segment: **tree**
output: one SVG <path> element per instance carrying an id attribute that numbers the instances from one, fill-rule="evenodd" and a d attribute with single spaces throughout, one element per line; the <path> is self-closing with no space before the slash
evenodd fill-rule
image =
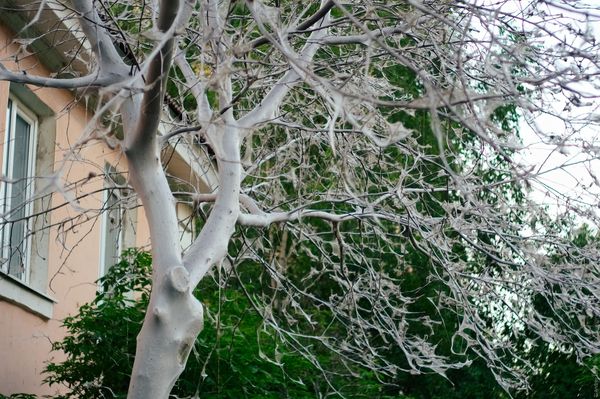
<path id="1" fill-rule="evenodd" d="M 153 262 L 152 292 L 137 347 L 129 391 L 129 398 L 166 398 L 183 370 L 194 341 L 203 326 L 203 307 L 191 292 L 208 275 L 224 268 L 241 274 L 248 268 L 264 268 L 275 302 L 251 299 L 269 327 L 316 365 L 315 348 L 334 350 L 348 367 L 359 365 L 385 376 L 403 371 L 444 373 L 472 362 L 474 355 L 486 362 L 505 389 L 521 386 L 531 364 L 517 366 L 518 348 L 501 334 L 508 327 L 518 335 L 525 328 L 554 346 L 568 341 L 579 361 L 600 350 L 599 332 L 567 321 L 600 314 L 598 253 L 593 245 L 577 249 L 579 256 L 557 266 L 548 255 L 554 247 L 568 252 L 572 245 L 561 229 L 542 221 L 545 211 L 527 198 L 515 199 L 512 188 L 541 182 L 545 169 L 533 169 L 513 156 L 520 143 L 514 133 L 501 127 L 507 106 L 528 120 L 539 114 L 550 115 L 564 124 L 564 134 L 537 127 L 535 132 L 559 151 L 575 149 L 588 164 L 597 157 L 596 144 L 579 133 L 582 127 L 597 124 L 598 45 L 592 25 L 600 17 L 597 5 L 549 1 L 510 2 L 352 1 L 290 2 L 191 0 L 117 3 L 79 0 L 36 2 L 37 10 L 52 5 L 83 34 L 81 50 L 73 59 L 87 63 L 87 74 L 69 77 L 66 70 L 50 78 L 1 67 L 0 79 L 46 87 L 79 90 L 96 105 L 81 144 L 98 137 L 119 147 L 127 161 L 130 182 L 143 206 L 150 226 Z M 207 150 L 218 176 L 218 188 L 212 193 L 201 193 L 195 186 L 169 184 L 160 151 L 168 143 Z M 423 284 L 445 287 L 431 304 L 431 314 L 410 312 L 413 299 L 399 284 L 412 270 L 406 255 L 416 250 L 433 266 Z M 188 250 L 181 251 L 175 207 L 178 201 L 191 203 L 202 221 L 200 233 Z M 457 315 L 450 327 L 452 357 L 442 355 L 429 332 L 445 313 Z M 593 207 L 558 194 L 557 199 L 571 212 L 596 223 Z M 329 314 L 334 334 L 303 307 L 309 304 Z M 555 318 L 536 311 L 531 301 L 538 295 L 546 298 Z M 404 355 L 406 362 L 399 367 L 383 355 L 391 345 Z M 423 131 L 430 131 L 434 141 L 420 139 Z M 307 268 L 288 267 L 299 258 Z M 171 129 L 160 136 L 161 122 Z M 27 50 L 32 39 L 18 42 Z M 120 132 L 106 139 L 107 130 Z M 557 101 L 567 109 L 555 111 Z M 410 78 L 412 85 L 398 84 Z M 295 281 L 307 283 L 301 290 Z"/>

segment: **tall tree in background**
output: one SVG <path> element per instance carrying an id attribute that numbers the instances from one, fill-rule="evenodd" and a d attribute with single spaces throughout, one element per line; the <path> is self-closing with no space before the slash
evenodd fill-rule
<path id="1" fill-rule="evenodd" d="M 553 224 L 539 222 L 545 212 L 514 189 L 539 182 L 541 170 L 517 161 L 513 155 L 520 143 L 514 132 L 501 127 L 508 106 L 528 120 L 543 112 L 564 123 L 564 133 L 537 128 L 536 133 L 560 151 L 576 149 L 588 163 L 597 158 L 597 143 L 580 133 L 580 127 L 597 124 L 598 46 L 592 26 L 600 18 L 598 6 L 558 1 L 499 2 L 363 1 L 289 2 L 193 0 L 143 2 L 29 1 L 23 15 L 40 18 L 37 8 L 55 8 L 84 41 L 74 58 L 88 64 L 88 74 L 74 77 L 60 70 L 56 77 L 34 76 L 19 69 L 19 52 L 8 67 L 0 67 L 0 79 L 48 87 L 80 89 L 95 100 L 94 118 L 80 143 L 103 138 L 110 120 L 123 133 L 110 138 L 127 159 L 131 184 L 143 206 L 150 226 L 153 260 L 152 294 L 138 342 L 129 391 L 130 398 L 166 398 L 186 363 L 195 338 L 202 329 L 203 310 L 191 291 L 210 273 L 225 270 L 242 275 L 250 268 L 264 268 L 269 277 L 264 282 L 277 294 L 271 302 L 253 300 L 268 327 L 318 366 L 317 346 L 333 351 L 345 361 L 392 377 L 400 371 L 445 373 L 478 358 L 485 361 L 504 388 L 518 387 L 534 364 L 513 362 L 520 352 L 512 340 L 502 338 L 503 330 L 525 331 L 552 345 L 569 344 L 573 355 L 580 360 L 600 350 L 599 331 L 571 321 L 600 314 L 598 252 L 593 244 L 578 249 L 579 256 L 553 263 L 553 248 L 568 251 L 574 244 Z M 161 147 L 176 141 L 195 149 L 207 148 L 219 177 L 214 193 L 200 193 L 197 187 L 170 187 L 161 159 Z M 182 253 L 175 208 L 178 201 L 190 202 L 203 220 L 199 234 L 189 249 Z M 409 259 L 417 252 L 426 260 L 428 274 L 412 292 L 405 282 L 419 263 Z M 569 212 L 596 223 L 592 205 L 557 196 Z M 427 311 L 414 312 L 411 307 L 424 288 L 440 286 Z M 433 328 L 452 314 L 447 330 L 450 346 L 442 350 Z M 333 331 L 304 308 L 308 302 L 327 314 Z M 163 112 L 167 90 L 176 111 L 176 115 Z M 551 298 L 542 313 L 532 302 L 538 297 Z M 388 357 L 390 347 L 404 356 L 400 366 Z M 566 103 L 565 110 L 554 111 L 556 101 Z M 159 136 L 161 122 L 169 131 Z"/>

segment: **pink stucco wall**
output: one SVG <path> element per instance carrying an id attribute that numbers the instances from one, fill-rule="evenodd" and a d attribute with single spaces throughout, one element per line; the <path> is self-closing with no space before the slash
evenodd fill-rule
<path id="1" fill-rule="evenodd" d="M 43 385 L 41 372 L 47 360 L 61 358 L 61 353 L 51 353 L 50 346 L 52 341 L 60 339 L 64 334 L 60 321 L 66 316 L 77 312 L 78 307 L 92 298 L 96 289 L 94 282 L 98 277 L 100 257 L 101 225 L 100 219 L 96 218 L 82 223 L 65 235 L 59 233 L 56 227 L 52 229 L 49 237 L 48 278 L 46 293 L 55 300 L 52 318 L 48 320 L 12 303 L 0 299 L 0 393 L 6 395 L 18 392 L 38 394 L 53 394 L 57 390 Z M 124 162 L 117 153 L 97 142 L 88 144 L 76 154 L 87 162 L 80 162 L 69 160 L 64 161 L 65 150 L 78 140 L 85 128 L 87 118 L 85 110 L 81 104 L 73 104 L 74 99 L 70 92 L 64 90 L 31 88 L 38 98 L 53 110 L 56 116 L 55 169 L 61 169 L 63 180 L 72 182 L 84 179 L 92 172 L 101 173 L 105 161 L 123 167 Z M 5 112 L 8 98 L 9 84 L 0 81 L 0 145 L 5 131 Z M 79 212 L 75 206 L 65 206 L 51 213 L 51 222 L 55 224 L 73 217 Z M 13 50 L 5 45 L 10 42 L 11 33 L 0 26 L 0 60 Z M 147 230 L 144 217 L 140 214 L 137 218 L 139 222 L 136 241 L 139 246 L 147 244 Z M 84 208 L 98 208 L 102 197 L 102 192 L 82 200 L 77 206 Z M 32 68 L 29 73 L 46 74 L 32 56 L 23 62 Z M 102 179 L 92 179 L 82 190 L 89 192 L 102 188 Z M 61 194 L 53 194 L 53 206 L 65 202 Z M 5 64 L 11 69 L 15 65 Z"/>

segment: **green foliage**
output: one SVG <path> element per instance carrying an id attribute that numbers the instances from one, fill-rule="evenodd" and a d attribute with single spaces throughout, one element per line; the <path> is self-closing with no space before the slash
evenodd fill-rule
<path id="1" fill-rule="evenodd" d="M 537 368 L 533 371 L 529 381 L 531 392 L 523 394 L 516 394 L 517 398 L 547 399 L 570 398 L 591 398 L 598 397 L 600 380 L 598 373 L 600 369 L 600 355 L 592 356 L 579 360 L 573 346 L 567 344 L 557 345 L 551 342 L 546 342 L 525 329 L 525 334 L 520 338 L 529 340 L 521 343 L 527 356 Z M 546 323 L 559 322 L 569 326 L 574 333 L 584 336 L 591 331 L 597 331 L 600 321 L 598 316 L 586 311 L 586 316 L 576 317 L 569 317 L 569 305 L 565 305 L 559 300 L 561 292 L 557 286 L 550 286 L 548 295 L 535 295 L 532 305 L 545 319 Z M 573 245 L 567 249 L 558 245 L 554 247 L 549 245 L 548 251 L 552 254 L 551 260 L 555 264 L 573 264 L 584 265 L 589 262 L 584 259 L 583 252 L 592 245 L 598 245 L 600 238 L 598 233 L 585 224 L 577 228 L 573 228 L 567 236 Z"/>
<path id="2" fill-rule="evenodd" d="M 360 372 L 360 379 L 339 376 L 328 384 L 310 362 L 284 343 L 268 328 L 263 325 L 263 316 L 252 307 L 247 296 L 254 289 L 261 288 L 246 280 L 242 291 L 239 285 L 219 285 L 216 279 L 206 278 L 196 292 L 205 304 L 206 321 L 204 329 L 197 341 L 186 368 L 172 392 L 172 397 L 191 397 L 199 393 L 204 398 L 313 398 L 323 394 L 331 394 L 334 387 L 348 398 L 392 398 L 381 393 L 382 386 L 372 373 Z M 135 250 L 127 250 L 117 265 L 113 266 L 99 282 L 102 288 L 92 302 L 81 307 L 79 314 L 65 319 L 64 324 L 68 332 L 66 337 L 53 345 L 53 350 L 62 351 L 68 356 L 63 363 L 48 363 L 46 382 L 51 385 L 60 384 L 67 387 L 68 392 L 56 399 L 79 398 L 125 398 L 135 351 L 135 339 L 141 327 L 150 292 L 151 259 L 149 254 Z M 336 360 L 332 354 L 320 353 L 319 360 L 326 365 L 335 367 Z M 251 272 L 241 278 L 250 277 Z"/>
<path id="3" fill-rule="evenodd" d="M 112 267 L 109 272 L 100 281 L 101 289 L 94 300 L 90 303 L 83 305 L 77 315 L 66 318 L 63 323 L 69 334 L 61 341 L 53 343 L 53 350 L 65 352 L 67 359 L 62 363 L 51 363 L 47 365 L 46 372 L 49 376 L 44 380 L 51 385 L 56 384 L 66 385 L 70 391 L 65 395 L 56 398 L 86 398 L 125 397 L 129 382 L 129 374 L 133 364 L 135 349 L 135 338 L 141 327 L 150 292 L 151 257 L 146 253 L 131 250 L 124 253 L 121 261 Z"/>
<path id="4" fill-rule="evenodd" d="M 549 349 L 547 344 L 541 344 L 539 348 L 535 348 L 530 355 L 535 356 L 542 366 L 530 379 L 529 383 L 531 388 L 530 392 L 514 395 L 519 399 L 550 399 L 573 398 L 593 398 L 598 397 L 598 387 L 599 381 L 597 376 L 595 376 L 592 367 L 592 363 L 600 363 L 600 356 L 591 357 L 588 361 L 589 365 L 582 365 L 578 363 L 576 357 L 571 354 Z"/>

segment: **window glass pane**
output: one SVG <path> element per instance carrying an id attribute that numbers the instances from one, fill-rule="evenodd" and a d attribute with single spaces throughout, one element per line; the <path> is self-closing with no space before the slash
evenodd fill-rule
<path id="1" fill-rule="evenodd" d="M 105 229 L 104 252 L 104 272 L 106 273 L 111 266 L 117 263 L 120 255 L 122 220 L 121 210 L 118 197 L 114 191 L 110 191 L 107 199 L 106 206 L 107 210 L 105 215 L 106 219 Z"/>
<path id="2" fill-rule="evenodd" d="M 8 252 L 9 261 L 8 268 L 8 273 L 18 278 L 24 279 L 26 256 L 26 245 L 27 223 L 26 216 L 28 189 L 28 178 L 30 175 L 29 167 L 30 159 L 31 125 L 18 115 L 13 122 L 14 128 L 10 143 L 12 155 L 9 160 L 10 164 L 10 177 L 13 182 L 9 191 L 11 196 L 5 200 L 8 212 L 7 219 L 10 223 L 5 228 L 5 238 L 4 243 L 9 245 Z"/>

